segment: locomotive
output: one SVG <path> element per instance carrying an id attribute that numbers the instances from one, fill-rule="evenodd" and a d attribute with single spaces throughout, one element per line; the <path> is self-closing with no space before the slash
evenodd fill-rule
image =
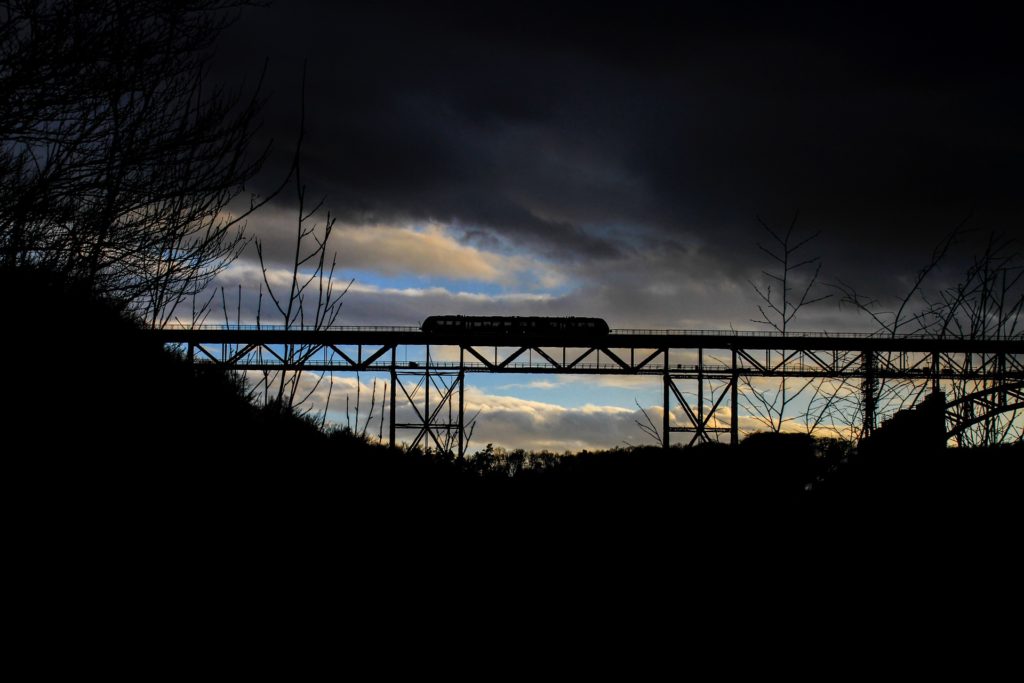
<path id="1" fill-rule="evenodd" d="M 422 332 L 441 333 L 471 333 L 521 335 L 525 334 L 590 335 L 605 335 L 609 333 L 609 326 L 603 319 L 583 317 L 549 317 L 489 316 L 431 316 L 425 319 L 421 327 Z"/>

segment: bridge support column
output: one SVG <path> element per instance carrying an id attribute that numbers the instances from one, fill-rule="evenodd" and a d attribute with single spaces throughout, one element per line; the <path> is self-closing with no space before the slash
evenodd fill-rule
<path id="1" fill-rule="evenodd" d="M 396 429 L 396 394 L 397 384 L 396 357 L 397 345 L 391 350 L 390 387 L 390 400 L 389 423 L 389 447 L 395 447 Z"/>
<path id="2" fill-rule="evenodd" d="M 462 460 L 465 456 L 466 443 L 465 436 L 464 411 L 464 383 L 465 377 L 464 354 L 464 348 L 460 347 L 460 358 L 458 382 L 459 386 L 458 415 L 458 458 Z"/>
<path id="3" fill-rule="evenodd" d="M 432 435 L 430 429 L 431 417 L 430 406 L 430 388 L 431 384 L 430 369 L 430 348 L 428 344 L 425 349 L 424 384 L 425 395 L 424 399 L 423 426 L 421 434 L 417 439 L 417 443 L 421 437 L 426 441 L 429 449 L 429 439 L 424 438 Z"/>
<path id="4" fill-rule="evenodd" d="M 399 368 L 392 358 L 391 442 L 395 443 L 396 431 L 400 429 L 417 431 L 409 447 L 429 449 L 463 458 L 467 447 L 464 417 L 464 390 L 465 368 L 461 353 L 459 367 L 433 366 L 428 345 L 424 363 L 410 362 Z M 415 417 L 415 422 L 398 422 L 397 415 L 399 392 L 404 397 L 400 405 Z"/>
<path id="5" fill-rule="evenodd" d="M 704 377 L 703 354 L 703 348 L 698 348 L 697 383 L 697 413 L 698 419 L 695 427 L 696 431 L 695 440 L 698 442 L 703 442 L 708 440 L 705 430 L 706 425 L 704 418 Z"/>
<path id="6" fill-rule="evenodd" d="M 670 420 L 669 415 L 670 405 L 670 401 L 669 397 L 671 380 L 669 374 L 669 353 L 668 348 L 665 348 L 663 358 L 663 387 L 664 391 L 663 406 L 663 420 L 662 433 L 663 449 L 667 450 L 670 446 Z"/>
<path id="7" fill-rule="evenodd" d="M 731 385 L 730 390 L 731 391 L 730 400 L 731 413 L 730 422 L 730 445 L 735 446 L 739 444 L 738 429 L 738 381 L 737 358 L 737 351 L 733 347 L 732 352 Z"/>
<path id="8" fill-rule="evenodd" d="M 693 433 L 687 444 L 687 448 L 696 444 L 712 442 L 712 434 L 731 432 L 730 428 L 719 425 L 716 416 L 717 411 L 723 404 L 729 388 L 730 375 L 720 370 L 709 375 L 703 363 L 703 349 L 698 347 L 698 361 L 697 365 L 677 366 L 676 371 L 666 370 L 663 374 L 664 388 L 663 447 L 667 449 L 670 445 L 670 435 L 674 432 Z M 689 382 L 696 381 L 696 405 L 692 405 L 676 381 Z M 669 418 L 672 405 L 672 396 L 682 413 L 678 426 L 673 426 Z M 712 405 L 704 406 L 705 382 L 709 383 Z M 725 384 L 719 385 L 716 398 L 716 388 L 711 383 L 717 380 L 726 380 Z"/>
<path id="9" fill-rule="evenodd" d="M 876 418 L 877 382 L 874 352 L 866 349 L 863 353 L 863 365 L 864 377 L 862 388 L 864 412 L 862 439 L 870 436 L 874 430 Z"/>

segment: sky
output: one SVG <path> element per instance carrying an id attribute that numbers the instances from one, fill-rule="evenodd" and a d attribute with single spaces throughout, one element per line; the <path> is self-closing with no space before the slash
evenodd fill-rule
<path id="1" fill-rule="evenodd" d="M 614 328 L 761 329 L 755 286 L 764 287 L 771 230 L 811 239 L 797 255 L 818 260 L 796 273 L 804 284 L 820 263 L 816 294 L 832 296 L 799 312 L 790 329 L 872 331 L 872 322 L 841 302 L 839 282 L 881 299 L 903 295 L 942 237 L 963 222 L 968 229 L 934 277 L 936 289 L 951 283 L 989 231 L 1019 235 L 1024 208 L 1022 59 L 1012 22 L 1002 9 L 816 3 L 524 3 L 498 4 L 295 2 L 246 9 L 220 41 L 214 76 L 250 88 L 265 67 L 262 92 L 267 98 L 260 138 L 272 150 L 253 190 L 267 193 L 286 173 L 304 120 L 301 166 L 308 204 L 325 201 L 314 220 L 321 228 L 330 209 L 339 279 L 351 284 L 339 323 L 414 325 L 434 314 L 579 315 L 603 317 Z M 473 376 L 471 405 L 483 414 L 477 439 L 512 447 L 574 448 L 644 442 L 635 405 L 655 406 L 661 389 L 638 381 L 612 386 L 565 377 Z M 286 190 L 247 223 L 272 271 L 283 275 L 293 257 L 297 207 L 295 192 Z M 258 287 L 261 276 L 255 250 L 248 250 L 218 281 L 229 289 Z M 328 417 L 346 421 L 335 407 Z M 242 307 L 253 316 L 251 296 Z"/>

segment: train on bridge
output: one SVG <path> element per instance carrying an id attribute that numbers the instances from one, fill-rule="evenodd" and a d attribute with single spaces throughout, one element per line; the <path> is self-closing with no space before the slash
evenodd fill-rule
<path id="1" fill-rule="evenodd" d="M 609 327 L 606 321 L 599 318 L 579 317 L 489 316 L 442 315 L 427 317 L 421 327 L 422 332 L 435 333 L 471 333 L 476 332 L 489 334 L 528 335 L 551 333 L 561 335 L 585 335 L 592 336 L 609 334 Z"/>

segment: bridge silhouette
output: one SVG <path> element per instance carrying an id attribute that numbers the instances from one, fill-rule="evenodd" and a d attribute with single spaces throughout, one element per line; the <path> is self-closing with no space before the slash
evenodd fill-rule
<path id="1" fill-rule="evenodd" d="M 930 389 L 933 394 L 952 393 L 947 406 L 947 436 L 958 438 L 970 426 L 1024 409 L 1024 337 L 975 339 L 910 335 L 896 336 L 850 333 L 776 333 L 706 330 L 615 329 L 606 334 L 467 331 L 426 332 L 416 327 L 350 326 L 321 329 L 241 326 L 168 327 L 149 332 L 160 342 L 182 348 L 193 363 L 208 363 L 239 371 L 381 372 L 390 374 L 389 444 L 395 445 L 397 430 L 415 430 L 412 447 L 423 445 L 464 455 L 467 446 L 464 401 L 465 378 L 468 373 L 497 373 L 660 376 L 663 383 L 662 446 L 669 448 L 672 434 L 687 433 L 689 444 L 711 441 L 715 433 L 727 434 L 734 445 L 739 440 L 739 394 L 741 383 L 758 377 L 839 379 L 859 393 L 862 437 L 872 435 L 878 419 L 879 388 L 888 381 L 908 381 L 917 399 Z M 397 422 L 399 398 L 415 414 L 415 422 Z M 717 411 L 729 406 L 729 424 L 722 425 Z M 671 413 L 677 405 L 684 418 L 676 424 Z M 409 348 L 415 351 L 416 360 L 407 360 Z"/>

